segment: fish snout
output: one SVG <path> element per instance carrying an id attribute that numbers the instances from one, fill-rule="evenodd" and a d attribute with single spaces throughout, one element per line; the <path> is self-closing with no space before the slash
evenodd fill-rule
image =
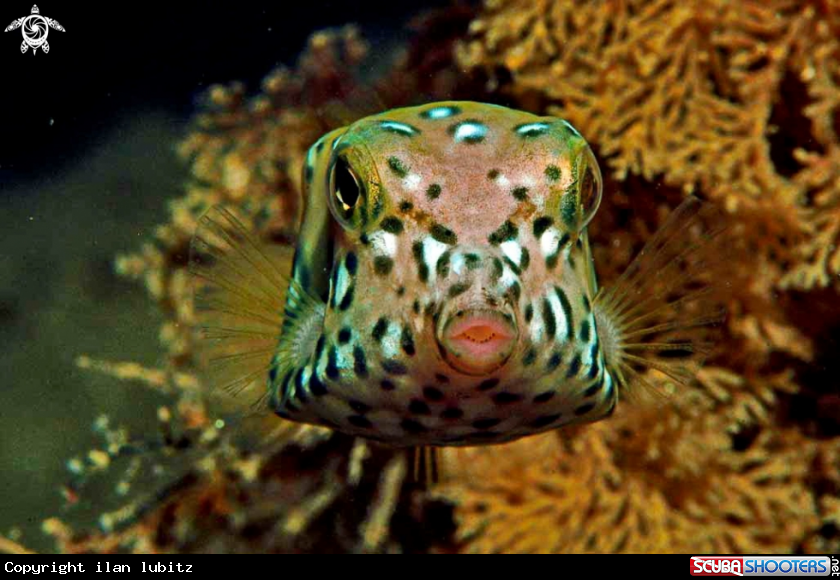
<path id="1" fill-rule="evenodd" d="M 456 370 L 468 375 L 483 375 L 491 373 L 503 366 L 511 356 L 518 339 L 518 329 L 513 316 L 500 310 L 483 307 L 468 307 L 454 310 L 443 320 L 436 334 L 437 341 L 442 354 L 447 363 Z"/>

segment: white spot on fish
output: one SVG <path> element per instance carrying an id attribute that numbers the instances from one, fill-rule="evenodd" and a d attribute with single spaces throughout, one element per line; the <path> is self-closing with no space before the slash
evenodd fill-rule
<path id="1" fill-rule="evenodd" d="M 384 255 L 392 257 L 396 254 L 397 248 L 397 237 L 393 234 L 382 231 L 378 231 L 370 235 L 370 239 L 374 252 L 378 255 Z"/>
<path id="2" fill-rule="evenodd" d="M 560 303 L 559 299 L 549 286 L 547 289 L 547 297 L 556 321 L 556 330 L 555 337 L 564 341 L 568 334 L 568 321 L 566 318 L 565 313 Z"/>
<path id="3" fill-rule="evenodd" d="M 487 133 L 487 127 L 479 123 L 465 122 L 459 125 L 458 125 L 455 131 L 454 136 L 456 142 L 460 142 L 466 140 L 483 138 Z"/>
<path id="4" fill-rule="evenodd" d="M 552 255 L 557 251 L 559 244 L 559 236 L 556 228 L 550 228 L 544 232 L 540 239 L 540 249 L 545 257 Z"/>
<path id="5" fill-rule="evenodd" d="M 500 247 L 504 254 L 516 265 L 520 265 L 522 257 L 522 247 L 517 241 L 509 240 L 501 243 Z"/>
<path id="6" fill-rule="evenodd" d="M 423 240 L 423 258 L 432 273 L 434 272 L 438 261 L 441 255 L 450 247 L 430 237 Z"/>
<path id="7" fill-rule="evenodd" d="M 417 190 L 422 180 L 422 178 L 419 174 L 415 173 L 411 173 L 403 179 L 403 184 L 406 189 L 414 191 Z"/>
<path id="8" fill-rule="evenodd" d="M 382 340 L 382 347 L 384 358 L 388 359 L 397 358 L 400 354 L 400 343 L 401 331 L 398 325 L 394 324 L 391 324 Z"/>
<path id="9" fill-rule="evenodd" d="M 406 124 L 392 121 L 383 121 L 380 126 L 384 129 L 400 133 L 405 135 L 412 136 L 418 132 L 412 127 Z"/>
<path id="10" fill-rule="evenodd" d="M 438 107 L 436 108 L 430 109 L 425 112 L 425 116 L 430 119 L 438 119 L 447 118 L 453 115 L 455 111 L 452 107 Z"/>
<path id="11" fill-rule="evenodd" d="M 335 304 L 339 304 L 346 294 L 349 283 L 349 276 L 343 261 L 338 267 L 338 271 L 336 279 L 336 287 L 334 288 Z"/>
<path id="12" fill-rule="evenodd" d="M 539 135 L 547 131 L 549 127 L 548 123 L 539 122 L 531 123 L 521 126 L 516 129 L 517 133 L 523 136 L 534 136 Z"/>

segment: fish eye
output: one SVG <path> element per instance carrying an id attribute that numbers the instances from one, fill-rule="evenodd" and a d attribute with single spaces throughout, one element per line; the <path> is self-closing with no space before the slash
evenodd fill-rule
<path id="1" fill-rule="evenodd" d="M 581 179 L 579 192 L 580 198 L 580 202 L 583 212 L 585 226 L 594 215 L 600 205 L 603 188 L 602 178 L 598 164 L 591 150 L 587 150 L 587 154 L 585 157 L 585 168 Z"/>
<path id="2" fill-rule="evenodd" d="M 356 176 L 345 159 L 339 158 L 336 162 L 334 169 L 334 173 L 332 182 L 333 186 L 333 194 L 338 202 L 337 207 L 345 217 L 349 217 L 361 196 L 361 190 Z"/>

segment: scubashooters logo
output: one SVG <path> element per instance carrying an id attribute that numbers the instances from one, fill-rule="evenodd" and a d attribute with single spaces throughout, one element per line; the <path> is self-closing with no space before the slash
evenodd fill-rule
<path id="1" fill-rule="evenodd" d="M 840 575 L 838 571 L 838 561 L 836 557 L 820 556 L 693 556 L 690 562 L 690 575 L 695 576 L 818 576 Z"/>
<path id="2" fill-rule="evenodd" d="M 23 36 L 23 41 L 20 47 L 22 53 L 26 53 L 29 48 L 32 48 L 33 55 L 37 52 L 38 48 L 42 49 L 44 53 L 48 53 L 50 49 L 47 39 L 48 33 L 50 28 L 63 32 L 66 30 L 55 20 L 40 15 L 40 11 L 37 5 L 33 5 L 30 15 L 14 20 L 10 25 L 6 27 L 4 32 L 8 32 L 20 28 Z"/>

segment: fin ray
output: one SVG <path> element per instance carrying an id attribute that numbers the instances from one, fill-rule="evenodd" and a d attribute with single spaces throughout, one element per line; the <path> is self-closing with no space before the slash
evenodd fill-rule
<path id="1" fill-rule="evenodd" d="M 700 366 L 713 350 L 715 327 L 723 318 L 723 311 L 714 287 L 719 278 L 714 276 L 715 265 L 723 259 L 719 244 L 725 229 L 722 213 L 712 205 L 691 196 L 678 207 L 613 285 L 600 291 L 594 300 L 594 308 L 608 366 L 615 376 L 621 396 L 627 395 L 636 384 L 660 396 L 664 394 L 642 371 L 647 368 L 660 372 L 680 385 L 690 386 Z"/>
<path id="2" fill-rule="evenodd" d="M 214 390 L 221 390 L 254 406 L 264 405 L 267 395 L 268 376 L 280 337 L 289 281 L 286 273 L 291 271 L 291 253 L 287 252 L 277 257 L 268 255 L 233 211 L 222 206 L 214 206 L 200 218 L 190 249 L 190 272 L 193 277 L 200 373 L 204 382 Z"/>

